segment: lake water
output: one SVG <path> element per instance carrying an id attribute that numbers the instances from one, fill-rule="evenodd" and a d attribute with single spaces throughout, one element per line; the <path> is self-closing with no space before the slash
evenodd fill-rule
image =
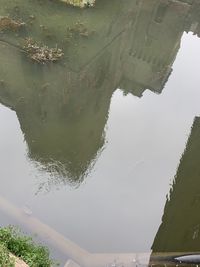
<path id="1" fill-rule="evenodd" d="M 11 224 L 18 225 L 28 233 L 38 233 L 39 237 L 63 263 L 69 257 L 51 240 L 51 230 L 48 236 L 43 235 L 39 224 L 30 223 L 32 217 L 91 253 L 109 253 L 166 252 L 200 252 L 200 211 L 200 107 L 199 103 L 200 95 L 200 1 L 123 0 L 106 1 L 98 0 L 94 8 L 79 9 L 70 7 L 56 1 L 45 1 L 1 0 L 0 16 L 8 16 L 26 23 L 25 27 L 17 32 L 7 29 L 0 30 L 0 200 L 0 226 Z M 43 64 L 31 61 L 23 51 L 23 42 L 26 37 L 30 37 L 38 42 L 53 47 L 57 46 L 63 49 L 64 57 L 60 62 Z"/>

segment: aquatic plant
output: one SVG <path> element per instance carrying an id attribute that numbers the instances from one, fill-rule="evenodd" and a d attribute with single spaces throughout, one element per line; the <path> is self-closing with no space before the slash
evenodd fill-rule
<path id="1" fill-rule="evenodd" d="M 89 7 L 94 6 L 95 2 L 95 0 L 59 0 L 68 4 L 70 4 L 74 6 L 83 7 Z"/>
<path id="2" fill-rule="evenodd" d="M 25 23 L 18 21 L 16 21 L 10 18 L 11 17 L 3 16 L 4 17 L 0 16 L 0 31 L 5 30 L 17 31 L 18 30 L 23 26 L 25 25 Z"/>
<path id="3" fill-rule="evenodd" d="M 69 38 L 78 37 L 87 37 L 91 34 L 88 30 L 86 26 L 82 22 L 78 21 L 72 26 L 67 28 L 67 34 Z"/>
<path id="4" fill-rule="evenodd" d="M 1 266 L 9 267 L 13 267 L 12 262 L 11 260 L 9 264 L 9 255 L 7 251 L 11 252 L 14 255 L 18 257 L 28 264 L 31 267 L 46 267 L 57 266 L 59 265 L 52 260 L 50 258 L 48 249 L 45 247 L 40 245 L 36 245 L 33 241 L 31 237 L 24 236 L 21 231 L 17 228 L 16 227 L 8 226 L 10 227 L 0 228 L 0 242 L 2 250 L 2 260 L 7 261 L 9 265 L 0 265 Z"/>
<path id="5" fill-rule="evenodd" d="M 23 48 L 27 54 L 29 58 L 40 63 L 54 62 L 57 61 L 62 58 L 64 54 L 62 50 L 57 47 L 53 48 L 49 48 L 48 46 L 44 45 L 40 45 L 31 38 L 27 38 L 25 41 L 25 43 Z"/>

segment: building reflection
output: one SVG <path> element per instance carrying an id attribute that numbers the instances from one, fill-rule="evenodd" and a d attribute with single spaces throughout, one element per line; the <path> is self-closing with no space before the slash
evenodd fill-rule
<path id="1" fill-rule="evenodd" d="M 199 212 L 200 202 L 200 157 L 199 153 L 200 149 L 200 118 L 196 117 L 194 121 L 189 139 L 182 157 L 169 195 L 169 199 L 167 199 L 161 225 L 157 233 L 152 247 L 153 253 L 160 252 L 199 252 L 200 230 L 200 216 Z"/>
<path id="2" fill-rule="evenodd" d="M 36 19 L 33 24 L 27 31 L 14 36 L 10 33 L 1 33 L 0 54 L 0 102 L 16 111 L 28 148 L 28 156 L 34 161 L 39 163 L 47 171 L 58 173 L 56 182 L 70 183 L 76 185 L 81 183 L 103 148 L 105 143 L 104 129 L 107 121 L 111 98 L 116 88 L 121 88 L 125 94 L 130 93 L 140 98 L 147 88 L 156 93 L 161 93 L 172 70 L 172 66 L 178 52 L 183 32 L 192 30 L 198 37 L 200 33 L 199 18 L 200 5 L 198 1 L 146 0 L 116 0 L 114 1 L 98 1 L 95 9 L 79 10 L 65 7 L 61 4 L 53 4 L 45 12 L 45 3 L 35 4 L 35 15 Z M 51 45 L 57 45 L 63 48 L 66 58 L 60 63 L 53 65 L 42 66 L 29 61 L 16 45 L 29 35 Z M 78 29 L 69 39 L 65 28 L 59 26 L 69 22 L 71 17 L 71 29 L 80 20 L 86 22 L 87 28 L 85 36 Z M 28 9 L 20 12 L 20 8 L 16 9 L 15 4 L 4 4 L 16 16 L 23 14 L 24 19 L 31 16 Z M 56 25 L 51 23 L 55 5 L 60 12 L 57 16 Z M 45 25 L 41 25 L 42 17 L 45 17 Z M 41 35 L 41 27 L 46 33 Z"/>

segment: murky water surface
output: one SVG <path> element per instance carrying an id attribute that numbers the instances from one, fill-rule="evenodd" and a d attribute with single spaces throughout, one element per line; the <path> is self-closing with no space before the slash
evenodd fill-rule
<path id="1" fill-rule="evenodd" d="M 98 0 L 94 8 L 79 9 L 70 7 L 58 1 L 1 0 L 0 16 L 12 18 L 16 22 L 25 22 L 19 29 L 0 27 L 0 198 L 0 225 L 17 224 L 28 232 L 39 233 L 39 237 L 45 244 L 50 245 L 55 254 L 62 252 L 62 260 L 70 256 L 55 241 L 50 242 L 52 229 L 91 253 L 180 252 L 192 252 L 199 251 L 200 231 L 200 122 L 200 74 L 200 1 L 118 0 L 108 1 Z M 56 63 L 38 63 L 30 59 L 24 47 L 25 38 L 31 38 L 41 46 L 55 47 L 63 49 L 64 57 Z M 44 234 L 40 222 L 48 228 L 49 236 Z"/>

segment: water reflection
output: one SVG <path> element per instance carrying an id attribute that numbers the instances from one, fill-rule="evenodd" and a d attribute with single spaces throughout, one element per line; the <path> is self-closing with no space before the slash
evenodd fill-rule
<path id="1" fill-rule="evenodd" d="M 31 159 L 41 164 L 45 170 L 59 174 L 55 178 L 74 184 L 81 183 L 85 175 L 90 169 L 105 143 L 104 130 L 107 119 L 111 97 L 116 88 L 122 88 L 125 94 L 131 93 L 140 97 L 146 88 L 160 94 L 171 72 L 171 67 L 179 49 L 181 37 L 184 31 L 193 30 L 195 34 L 199 34 L 198 14 L 199 6 L 197 2 L 187 4 L 188 1 L 116 1 L 112 5 L 106 1 L 100 1 L 94 10 L 82 10 L 63 8 L 60 4 L 48 3 L 48 9 L 45 3 L 28 4 L 24 6 L 8 3 L 1 5 L 0 11 L 3 16 L 8 11 L 14 17 L 22 19 L 27 25 L 26 31 L 20 32 L 18 36 L 6 31 L 0 33 L 0 56 L 2 64 L 0 66 L 0 101 L 16 111 L 29 150 L 28 154 Z M 27 60 L 19 48 L 24 38 L 31 35 L 50 45 L 56 44 L 65 51 L 65 60 L 57 65 L 40 66 Z M 87 36 L 83 36 L 80 27 L 69 36 L 69 28 L 73 29 L 80 19 Z M 52 15 L 55 8 L 60 12 L 56 16 L 56 23 L 52 24 Z M 54 30 L 61 23 L 68 26 Z M 96 21 L 99 16 L 106 19 L 100 20 Z M 45 22 L 44 26 L 41 22 Z"/>
<path id="2" fill-rule="evenodd" d="M 187 251 L 195 252 L 200 250 L 199 246 L 200 216 L 199 212 L 200 198 L 200 179 L 199 181 L 200 174 L 199 165 L 200 157 L 199 153 L 200 149 L 200 118 L 196 117 L 194 121 L 190 136 L 185 150 L 182 157 L 168 198 L 165 207 L 161 225 L 155 238 L 152 248 L 154 252 L 189 252 Z"/>
<path id="3" fill-rule="evenodd" d="M 45 171 L 52 173 L 47 183 L 50 190 L 52 185 L 69 183 L 76 186 L 80 184 L 91 170 L 106 143 L 105 136 L 105 127 L 108 117 L 112 95 L 117 88 L 121 88 L 124 94 L 130 94 L 141 97 L 147 88 L 156 93 L 162 93 L 172 71 L 172 65 L 179 50 L 183 32 L 191 31 L 199 37 L 200 1 L 160 1 L 156 0 L 136 1 L 132 0 L 118 1 L 98 1 L 95 9 L 82 10 L 70 8 L 52 1 L 23 2 L 23 6 L 16 1 L 1 0 L 0 15 L 10 14 L 13 18 L 25 20 L 26 28 L 16 34 L 8 31 L 0 32 L 0 102 L 16 111 L 28 148 L 29 158 Z M 52 225 L 67 236 L 71 235 L 72 239 L 94 250 L 132 250 L 134 237 L 138 247 L 149 247 L 143 244 L 147 234 L 149 241 L 158 219 L 156 214 L 150 223 L 145 222 L 146 218 L 152 214 L 153 206 L 148 215 L 144 215 L 144 210 L 158 202 L 156 198 L 147 206 L 142 200 L 135 204 L 141 195 L 150 196 L 148 185 L 153 182 L 159 184 L 157 178 L 148 183 L 146 178 L 153 178 L 155 173 L 151 169 L 159 167 L 163 175 L 166 166 L 155 162 L 155 167 L 151 166 L 151 160 L 156 161 L 160 156 L 161 148 L 157 154 L 152 156 L 153 144 L 160 145 L 163 141 L 162 137 L 154 143 L 150 139 L 162 127 L 166 127 L 165 123 L 156 127 L 154 132 L 145 135 L 151 137 L 145 140 L 150 151 L 140 159 L 131 154 L 129 173 L 125 175 L 125 169 L 118 174 L 121 164 L 109 179 L 109 184 L 106 180 L 111 173 L 100 172 L 97 184 L 90 183 L 89 188 L 77 193 L 59 192 L 56 196 L 57 200 L 45 198 L 32 201 L 32 205 L 44 221 L 47 217 Z M 196 118 L 187 147 L 180 164 L 170 197 L 166 205 L 163 221 L 153 244 L 153 252 L 190 251 L 198 251 L 199 226 L 197 209 L 199 200 L 198 185 L 198 144 L 198 129 L 199 119 Z M 40 40 L 48 45 L 62 47 L 66 57 L 58 64 L 39 65 L 30 61 L 21 50 L 24 38 L 31 36 L 36 40 Z M 135 150 L 145 153 L 144 149 L 133 146 Z M 141 138 L 140 133 L 130 137 L 134 139 Z M 64 215 L 60 203 L 65 203 Z M 168 98 L 167 106 L 175 97 Z M 55 217 L 63 219 L 55 223 Z M 152 116 L 161 109 L 151 112 Z M 114 184 L 115 188 L 114 192 L 110 192 Z M 76 226 L 81 216 L 82 222 Z M 139 171 L 135 170 L 141 162 Z M 189 184 L 188 177 L 194 181 Z M 147 124 L 151 124 L 153 120 L 149 120 Z M 106 176 L 102 184 L 102 176 Z M 130 185 L 130 192 L 126 190 Z M 142 189 L 139 194 L 137 188 Z M 140 237 L 143 232 L 145 237 Z M 121 182 L 117 185 L 117 179 Z M 148 126 L 143 129 L 149 130 Z M 153 174 L 148 173 L 149 169 Z"/>

